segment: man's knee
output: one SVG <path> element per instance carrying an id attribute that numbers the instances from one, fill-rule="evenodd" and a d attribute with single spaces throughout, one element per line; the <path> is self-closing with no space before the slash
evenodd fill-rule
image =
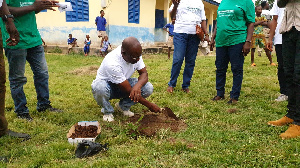
<path id="1" fill-rule="evenodd" d="M 109 97 L 110 91 L 109 86 L 108 88 L 108 84 L 107 82 L 103 80 L 98 80 L 100 81 L 96 81 L 92 86 L 92 91 L 94 95 L 94 96 L 101 97 Z"/>
<path id="2" fill-rule="evenodd" d="M 143 86 L 142 91 L 142 95 L 144 98 L 148 97 L 152 94 L 154 89 L 153 85 L 149 82 L 148 82 Z"/>

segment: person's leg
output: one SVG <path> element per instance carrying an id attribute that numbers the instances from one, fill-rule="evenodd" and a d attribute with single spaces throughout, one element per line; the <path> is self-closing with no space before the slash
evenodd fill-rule
<path id="1" fill-rule="evenodd" d="M 35 88 L 36 90 L 38 103 L 37 101 L 37 110 L 39 111 L 43 111 L 50 107 L 49 94 L 49 89 L 48 82 L 49 78 L 48 71 L 47 63 L 45 58 L 44 49 L 42 45 L 41 45 L 34 47 L 27 50 L 27 60 L 29 63 L 33 72 L 34 76 L 33 76 Z"/>
<path id="2" fill-rule="evenodd" d="M 193 35 L 189 34 L 191 35 L 188 35 L 186 51 L 185 52 L 185 66 L 183 74 L 183 80 L 182 89 L 186 89 L 189 88 L 191 79 L 192 79 L 194 69 L 195 65 L 195 61 L 197 56 L 198 48 L 200 41 L 199 37 L 195 34 Z"/>
<path id="3" fill-rule="evenodd" d="M 168 59 L 170 59 L 171 47 L 168 47 Z"/>
<path id="4" fill-rule="evenodd" d="M 229 47 L 217 47 L 216 50 L 216 58 L 215 65 L 217 70 L 216 71 L 216 84 L 217 96 L 222 97 L 224 97 L 225 91 L 226 75 L 227 70 L 229 61 L 228 48 Z"/>
<path id="5" fill-rule="evenodd" d="M 282 46 L 282 44 L 276 44 L 275 47 L 276 54 L 277 58 L 278 66 L 278 78 L 280 89 L 280 93 L 286 95 L 287 95 L 286 80 L 284 72 L 283 63 Z"/>
<path id="6" fill-rule="evenodd" d="M 266 48 L 264 48 L 266 54 L 270 63 L 270 65 L 274 65 L 273 66 L 276 64 L 273 64 L 271 52 Z"/>
<path id="7" fill-rule="evenodd" d="M 242 53 L 242 51 L 244 43 L 240 43 L 229 47 L 228 51 L 231 65 L 231 69 L 233 74 L 233 83 L 232 90 L 230 93 L 230 98 L 236 100 L 238 100 L 240 95 L 241 86 L 242 86 L 243 75 L 243 71 L 244 57 Z"/>
<path id="8" fill-rule="evenodd" d="M 26 61 L 27 51 L 26 49 L 10 49 L 6 48 L 5 50 L 5 54 L 7 58 L 9 65 L 9 77 L 11 93 L 12 97 L 14 101 L 15 108 L 15 112 L 19 115 L 28 114 L 29 112 L 28 108 L 27 107 L 27 102 L 25 94 L 23 89 L 23 85 L 26 84 L 27 80 L 25 76 L 24 77 L 25 69 L 25 65 Z"/>
<path id="9" fill-rule="evenodd" d="M 7 121 L 5 117 L 5 93 L 6 89 L 5 84 L 6 80 L 5 65 L 3 51 L 3 47 L 2 38 L 1 29 L 0 32 L 0 137 L 6 134 L 8 125 Z"/>
<path id="10" fill-rule="evenodd" d="M 136 104 L 138 102 L 134 102 L 128 97 L 129 96 L 123 93 L 121 93 L 119 94 L 121 99 L 119 103 L 120 108 L 124 111 L 128 111 L 132 105 Z M 153 92 L 153 85 L 149 82 L 147 82 L 143 87 L 142 85 L 141 92 L 141 96 L 144 98 L 146 98 L 150 96 Z M 129 78 L 128 80 L 132 88 L 138 81 L 138 79 L 136 78 Z"/>
<path id="11" fill-rule="evenodd" d="M 177 79 L 179 75 L 184 58 L 186 54 L 187 42 L 188 35 L 183 33 L 176 33 L 174 36 L 174 41 L 173 39 L 174 44 L 173 61 L 172 67 L 170 80 L 168 84 L 171 87 L 176 87 Z"/>
<path id="12" fill-rule="evenodd" d="M 114 108 L 111 105 L 109 101 L 111 98 L 111 94 L 113 91 L 111 88 L 110 84 L 107 81 L 103 80 L 96 80 L 98 81 L 94 81 L 94 82 L 92 85 L 92 91 L 94 98 L 99 106 L 103 107 L 104 110 L 100 112 L 102 112 L 105 114 L 111 114 L 114 112 Z"/>
<path id="13" fill-rule="evenodd" d="M 251 66 L 256 66 L 256 63 L 255 65 L 254 60 L 255 48 L 252 48 L 251 51 Z"/>

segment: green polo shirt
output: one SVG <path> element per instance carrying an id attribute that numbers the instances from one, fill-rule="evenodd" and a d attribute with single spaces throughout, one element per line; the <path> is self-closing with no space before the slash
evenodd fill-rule
<path id="1" fill-rule="evenodd" d="M 42 44 L 41 37 L 37 28 L 35 13 L 34 11 L 31 12 L 26 14 L 22 16 L 15 17 L 14 22 L 17 29 L 20 35 L 20 39 L 19 43 L 15 46 L 7 46 L 5 40 L 9 38 L 9 34 L 7 32 L 5 28 L 5 25 L 1 19 L 0 23 L 2 32 L 3 42 L 3 46 L 4 48 L 17 49 L 26 49 L 34 47 Z M 35 0 L 6 0 L 8 6 L 15 7 L 21 7 L 28 6 L 33 4 Z"/>
<path id="2" fill-rule="evenodd" d="M 215 41 L 216 43 L 216 47 L 230 46 L 245 42 L 246 41 L 247 33 L 247 24 L 250 23 L 254 23 L 255 21 L 255 10 L 254 3 L 250 0 L 222 0 L 222 1 L 219 6 L 217 13 L 217 32 Z"/>

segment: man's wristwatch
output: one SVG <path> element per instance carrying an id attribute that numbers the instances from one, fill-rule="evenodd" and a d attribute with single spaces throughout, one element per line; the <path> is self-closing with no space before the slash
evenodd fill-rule
<path id="1" fill-rule="evenodd" d="M 251 41 L 249 40 L 244 41 L 247 42 L 251 43 Z"/>
<path id="2" fill-rule="evenodd" d="M 2 19 L 5 23 L 8 19 L 9 18 L 15 19 L 14 18 L 14 16 L 10 14 L 6 15 L 4 15 L 3 14 Z"/>

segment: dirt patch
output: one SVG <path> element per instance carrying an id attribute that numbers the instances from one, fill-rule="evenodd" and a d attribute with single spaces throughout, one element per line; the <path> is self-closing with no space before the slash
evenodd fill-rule
<path id="1" fill-rule="evenodd" d="M 79 68 L 68 72 L 67 73 L 75 75 L 96 75 L 97 73 L 97 69 L 98 71 L 99 66 L 93 65 L 95 66 L 83 67 Z"/>
<path id="2" fill-rule="evenodd" d="M 136 113 L 134 117 L 129 118 L 129 122 L 134 124 L 135 128 L 131 130 L 130 129 L 130 133 L 135 133 L 141 135 L 150 136 L 154 136 L 158 130 L 163 129 L 169 129 L 174 132 L 177 132 L 186 129 L 187 126 L 183 121 L 176 117 L 176 115 L 168 108 L 164 108 L 161 113 L 145 112 L 145 113 L 141 115 Z"/>
<path id="3" fill-rule="evenodd" d="M 97 136 L 99 134 L 97 133 L 98 127 L 93 125 L 88 126 L 84 126 L 78 125 L 76 126 L 75 127 L 75 133 L 71 133 L 73 134 L 68 138 L 93 138 Z"/>
<path id="4" fill-rule="evenodd" d="M 238 112 L 238 109 L 232 108 L 234 109 L 228 109 L 227 112 L 230 113 L 234 113 Z"/>

